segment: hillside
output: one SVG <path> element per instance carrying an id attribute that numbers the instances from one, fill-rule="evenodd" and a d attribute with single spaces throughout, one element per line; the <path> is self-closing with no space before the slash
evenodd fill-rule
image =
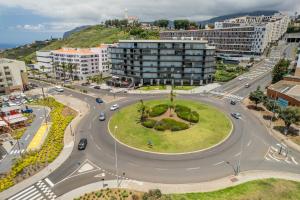
<path id="1" fill-rule="evenodd" d="M 96 26 L 91 26 L 81 31 L 72 33 L 71 35 L 64 39 L 59 40 L 51 42 L 48 45 L 44 46 L 33 47 L 32 45 L 23 48 L 22 51 L 16 48 L 5 51 L 2 53 L 0 53 L 0 57 L 7 57 L 9 54 L 9 58 L 23 60 L 28 62 L 30 60 L 34 60 L 35 56 L 35 51 L 40 50 L 53 50 L 58 49 L 62 47 L 71 47 L 84 48 L 93 47 L 97 46 L 102 43 L 112 43 L 116 42 L 121 39 L 128 39 L 133 37 L 139 39 L 159 39 L 159 32 L 152 30 L 143 30 L 139 28 L 123 28 L 125 29 L 117 28 L 109 28 L 99 25 L 94 25 Z"/>

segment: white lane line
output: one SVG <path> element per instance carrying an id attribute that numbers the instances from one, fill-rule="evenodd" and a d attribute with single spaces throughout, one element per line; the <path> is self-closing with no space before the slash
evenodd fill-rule
<path id="1" fill-rule="evenodd" d="M 212 165 L 215 166 L 225 163 L 224 162 L 224 161 L 219 162 Z"/>
<path id="2" fill-rule="evenodd" d="M 240 155 L 241 155 L 242 152 L 240 152 L 234 155 L 236 157 Z"/>
<path id="3" fill-rule="evenodd" d="M 247 144 L 248 148 L 252 143 L 252 140 L 250 140 Z"/>
<path id="4" fill-rule="evenodd" d="M 280 160 L 276 159 L 276 158 L 269 154 L 268 155 L 269 157 L 278 162 L 280 162 Z"/>
<path id="5" fill-rule="evenodd" d="M 266 155 L 265 158 L 266 160 L 270 161 L 270 157 L 269 159 Z"/>
<path id="6" fill-rule="evenodd" d="M 161 168 L 153 168 L 160 171 L 164 171 L 169 169 Z"/>
<path id="7" fill-rule="evenodd" d="M 22 149 L 21 152 L 22 153 L 26 150 L 24 149 Z"/>
<path id="8" fill-rule="evenodd" d="M 23 194 L 29 190 L 33 189 L 33 191 L 37 189 L 34 188 L 34 186 L 30 186 L 30 187 L 24 190 L 10 198 L 7 200 L 11 200 Z"/>
<path id="9" fill-rule="evenodd" d="M 193 168 L 186 168 L 187 171 L 193 170 L 197 170 L 201 168 L 199 167 L 195 167 Z"/>
<path id="10" fill-rule="evenodd" d="M 53 182 L 48 178 L 43 179 L 52 187 L 54 186 Z"/>
<path id="11" fill-rule="evenodd" d="M 298 163 L 293 156 L 292 158 L 291 156 L 291 160 L 297 165 L 298 165 Z"/>
<path id="12" fill-rule="evenodd" d="M 101 147 L 96 144 L 96 148 L 101 151 L 102 151 Z"/>
<path id="13" fill-rule="evenodd" d="M 27 196 L 23 197 L 22 200 L 32 200 L 32 196 L 36 195 L 36 194 L 40 192 L 38 190 L 32 193 Z"/>
<path id="14" fill-rule="evenodd" d="M 277 152 L 278 150 L 278 149 L 272 146 L 271 147 L 272 150 Z"/>
<path id="15" fill-rule="evenodd" d="M 40 193 L 36 195 L 31 198 L 33 200 L 41 196 L 41 193 Z"/>
<path id="16" fill-rule="evenodd" d="M 26 141 L 29 139 L 30 135 L 29 133 L 25 138 L 25 142 Z"/>
<path id="17" fill-rule="evenodd" d="M 285 160 L 286 163 L 291 164 L 291 163 L 288 159 L 287 157 Z"/>

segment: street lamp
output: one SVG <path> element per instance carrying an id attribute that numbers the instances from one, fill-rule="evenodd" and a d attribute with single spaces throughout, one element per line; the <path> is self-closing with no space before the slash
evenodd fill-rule
<path id="1" fill-rule="evenodd" d="M 117 149 L 116 136 L 116 132 L 118 127 L 116 126 L 114 127 L 115 131 L 114 129 L 114 134 L 115 138 L 114 139 L 114 143 L 115 157 L 115 168 L 117 179 L 117 187 L 119 187 L 119 183 L 118 170 L 117 154 Z"/>

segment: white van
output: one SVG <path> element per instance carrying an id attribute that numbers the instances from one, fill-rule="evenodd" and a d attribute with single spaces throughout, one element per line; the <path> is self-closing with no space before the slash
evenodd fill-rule
<path id="1" fill-rule="evenodd" d="M 60 92 L 64 92 L 64 91 L 63 87 L 59 86 L 55 86 L 55 91 Z"/>

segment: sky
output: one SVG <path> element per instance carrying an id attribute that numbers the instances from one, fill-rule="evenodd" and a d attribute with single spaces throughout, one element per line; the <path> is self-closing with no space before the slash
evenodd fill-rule
<path id="1" fill-rule="evenodd" d="M 119 18 L 123 18 L 126 8 L 129 16 L 136 16 L 142 21 L 150 21 L 163 18 L 172 19 L 188 19 L 198 21 L 221 15 L 247 11 L 264 10 L 278 10 L 291 15 L 298 11 L 300 14 L 300 0 L 0 0 L 0 43 L 19 44 L 29 43 L 35 40 L 43 40 L 52 37 L 62 37 L 64 32 L 81 25 L 89 25 L 98 24 L 106 19 Z"/>

